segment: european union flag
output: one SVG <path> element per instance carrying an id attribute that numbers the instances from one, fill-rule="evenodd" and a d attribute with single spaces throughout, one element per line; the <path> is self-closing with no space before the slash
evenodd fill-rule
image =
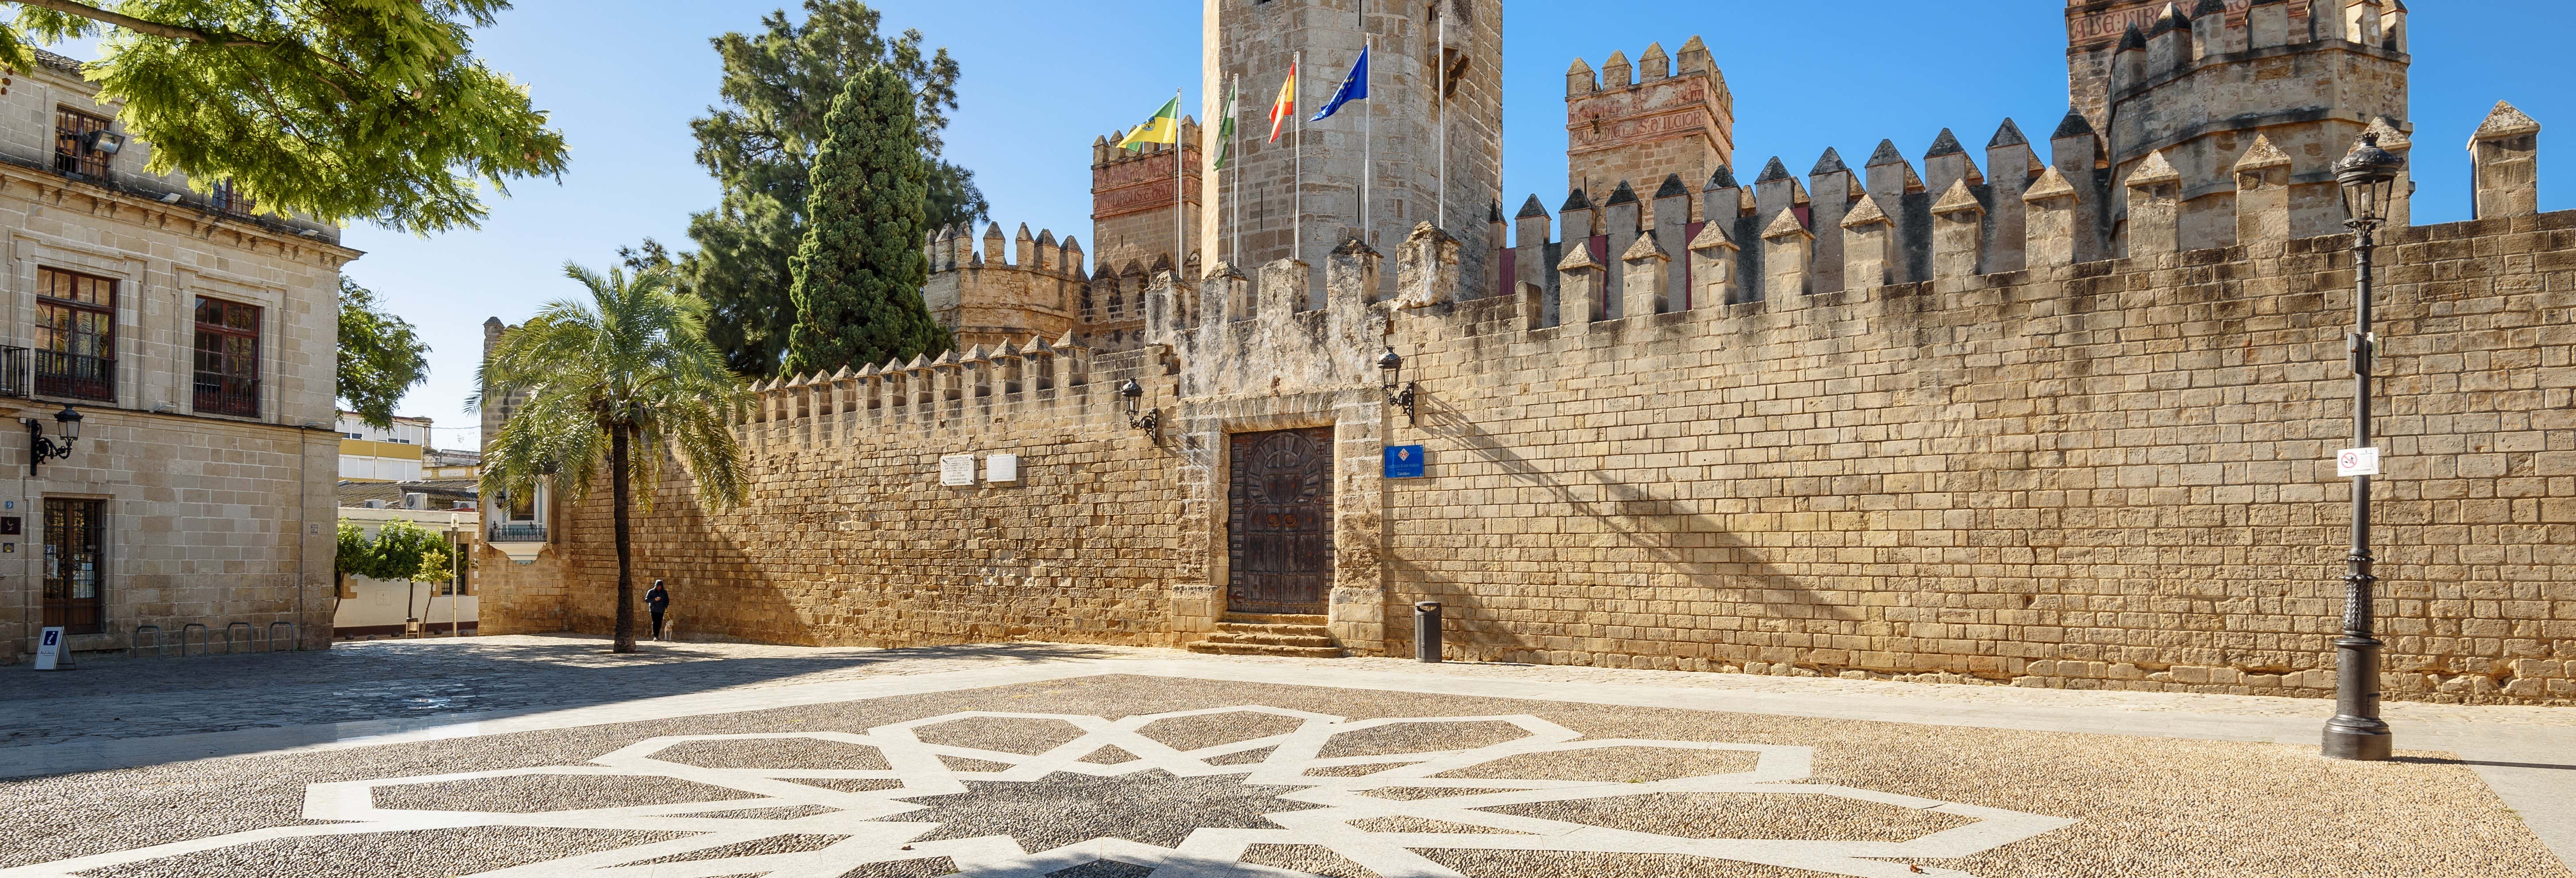
<path id="1" fill-rule="evenodd" d="M 1368 49 L 1364 48 L 1354 66 L 1339 88 L 1309 121 L 1320 121 L 1334 114 L 1347 103 L 1368 99 Z"/>

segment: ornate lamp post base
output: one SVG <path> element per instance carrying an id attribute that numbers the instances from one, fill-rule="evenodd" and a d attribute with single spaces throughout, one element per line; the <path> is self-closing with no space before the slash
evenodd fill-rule
<path id="1" fill-rule="evenodd" d="M 2325 724 L 2322 752 L 2328 758 L 2373 761 L 2392 759 L 2394 738 L 2389 725 L 2379 718 L 2379 653 L 2382 643 L 2374 638 L 2346 636 L 2335 639 L 2338 656 L 2338 713 Z"/>

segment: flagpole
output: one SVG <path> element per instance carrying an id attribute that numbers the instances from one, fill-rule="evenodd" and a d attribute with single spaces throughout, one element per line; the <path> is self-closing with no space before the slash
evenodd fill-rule
<path id="1" fill-rule="evenodd" d="M 1371 179 L 1374 175 L 1373 158 L 1373 128 L 1375 100 L 1364 100 L 1367 104 L 1364 125 L 1363 165 L 1360 182 L 1361 241 L 1373 247 L 1373 228 L 1370 223 L 1371 211 L 1369 196 Z M 1363 94 L 1373 83 L 1373 67 L 1363 70 Z M 1373 35 L 1364 35 L 1364 48 L 1361 58 L 1367 59 L 1373 47 Z"/>
<path id="2" fill-rule="evenodd" d="M 1230 265 L 1240 263 L 1240 225 L 1239 170 L 1232 168 L 1220 169 L 1226 172 L 1227 199 L 1229 203 L 1231 232 L 1228 252 Z M 1240 117 L 1240 76 L 1236 73 L 1229 83 L 1230 105 L 1227 109 L 1231 116 Z M 1230 141 L 1227 146 L 1229 154 L 1233 145 Z M 1239 118 L 1229 120 L 1239 122 Z"/>
<path id="3" fill-rule="evenodd" d="M 1187 253 L 1186 178 L 1186 139 L 1181 136 L 1181 118 L 1174 118 L 1174 142 L 1176 178 L 1175 184 L 1176 202 L 1175 220 L 1176 232 L 1176 250 L 1174 256 L 1174 275 L 1176 279 L 1184 277 Z M 1185 94 L 1184 88 L 1176 88 L 1174 107 L 1178 117 Z"/>
<path id="4" fill-rule="evenodd" d="M 1446 50 L 1447 15 L 1435 2 L 1434 8 L 1438 16 L 1438 49 L 1435 63 L 1434 86 L 1438 106 L 1437 123 L 1440 141 L 1438 147 L 1436 165 L 1438 202 L 1436 226 L 1446 231 L 1446 155 L 1449 137 L 1446 122 L 1447 63 Z"/>
<path id="5" fill-rule="evenodd" d="M 1291 88 L 1289 112 L 1292 118 L 1292 258 L 1302 261 L 1303 256 L 1302 245 L 1302 129 L 1303 115 L 1297 103 L 1301 88 Z M 1292 79 L 1302 75 L 1302 49 L 1292 53 Z"/>

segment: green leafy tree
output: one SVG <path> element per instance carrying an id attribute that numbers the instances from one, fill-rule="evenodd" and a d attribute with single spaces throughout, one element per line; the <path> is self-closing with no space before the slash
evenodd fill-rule
<path id="1" fill-rule="evenodd" d="M 424 382 L 428 374 L 428 346 L 420 341 L 412 324 L 379 308 L 375 294 L 344 276 L 341 281 L 337 378 L 338 399 L 370 424 L 380 429 L 389 429 L 398 403 L 408 390 Z"/>
<path id="2" fill-rule="evenodd" d="M 364 574 L 382 581 L 406 581 L 406 620 L 419 619 L 413 613 L 419 583 L 444 582 L 455 575 L 453 552 L 446 538 L 408 521 L 395 520 L 381 526 L 371 549 L 372 569 Z"/>
<path id="3" fill-rule="evenodd" d="M 338 522 L 334 568 L 336 594 L 347 595 L 346 578 L 353 575 L 368 576 L 374 568 L 373 544 L 358 525 L 346 520 Z"/>
<path id="4" fill-rule="evenodd" d="M 515 395 L 520 401 L 485 453 L 484 495 L 532 493 L 539 478 L 553 477 L 556 491 L 568 504 L 583 501 L 600 475 L 609 483 L 617 567 L 615 651 L 635 651 L 630 506 L 648 510 L 666 458 L 681 460 L 709 510 L 740 504 L 747 479 L 742 456 L 724 415 L 740 391 L 739 381 L 704 335 L 704 302 L 675 288 L 669 271 L 649 270 L 630 275 L 614 267 L 604 276 L 568 263 L 566 274 L 586 287 L 591 301 L 559 300 L 501 338 L 480 370 L 473 407 Z M 639 496 L 632 489 L 638 480 L 648 488 Z"/>
<path id="5" fill-rule="evenodd" d="M 16 0 L 17 16 L 0 29 L 0 60 L 23 70 L 36 67 L 33 46 L 104 33 L 100 59 L 85 70 L 104 100 L 123 101 L 120 118 L 129 132 L 153 144 L 149 172 L 184 171 L 201 189 L 223 180 L 268 211 L 304 212 L 327 222 L 361 220 L 417 233 L 474 225 L 487 214 L 479 190 L 503 191 L 511 179 L 558 176 L 566 166 L 566 145 L 522 88 L 471 54 L 470 30 L 489 25 L 510 3 L 499 0 Z"/>
<path id="6" fill-rule="evenodd" d="M 852 79 L 826 120 L 830 133 L 815 161 L 812 186 L 815 207 L 792 267 L 796 322 L 791 330 L 785 367 L 790 375 L 868 365 L 947 350 L 952 336 L 932 319 L 920 294 L 927 277 L 927 260 L 920 245 L 924 232 L 922 198 L 928 167 L 915 145 L 914 108 L 906 84 L 891 69 L 873 68 Z"/>
<path id="7" fill-rule="evenodd" d="M 856 0 L 806 0 L 802 24 L 791 22 L 783 10 L 764 17 L 759 32 L 726 34 L 712 40 L 723 64 L 722 104 L 691 124 L 699 144 L 695 158 L 717 178 L 725 192 L 714 209 L 692 216 L 688 233 L 699 248 L 681 260 L 685 278 L 711 304 L 710 335 L 738 373 L 759 377 L 777 373 L 795 315 L 787 293 L 791 279 L 790 262 L 805 236 L 812 166 L 827 133 L 828 112 L 851 78 L 872 67 L 888 67 L 911 88 L 918 147 L 931 164 L 923 204 L 930 227 L 976 223 L 990 210 L 970 171 L 940 159 L 948 111 L 955 110 L 958 66 L 944 49 L 925 51 L 921 33 L 910 30 L 891 40 L 880 33 L 881 13 Z"/>

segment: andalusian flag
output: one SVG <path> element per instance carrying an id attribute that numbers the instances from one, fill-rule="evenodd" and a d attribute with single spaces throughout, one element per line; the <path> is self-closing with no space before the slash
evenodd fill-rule
<path id="1" fill-rule="evenodd" d="M 1297 64 L 1293 63 L 1270 112 L 1272 127 L 1268 142 L 1274 142 L 1279 138 L 1284 124 L 1295 114 L 1297 74 Z"/>
<path id="2" fill-rule="evenodd" d="M 1160 109 L 1145 123 L 1139 125 L 1118 144 L 1121 149 L 1140 150 L 1147 144 L 1176 144 L 1179 140 L 1180 97 L 1176 95 Z"/>
<path id="3" fill-rule="evenodd" d="M 1216 169 L 1224 169 L 1230 161 L 1239 108 L 1234 86 L 1230 82 L 1224 97 L 1222 119 L 1218 134 L 1221 144 L 1214 165 Z"/>

